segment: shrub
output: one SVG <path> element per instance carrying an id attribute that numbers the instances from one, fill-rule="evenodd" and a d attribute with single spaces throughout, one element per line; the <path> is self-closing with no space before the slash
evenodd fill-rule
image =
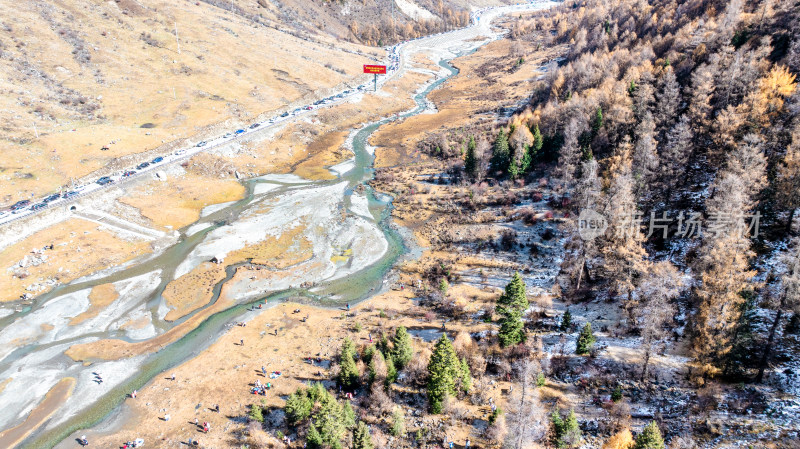
<path id="1" fill-rule="evenodd" d="M 580 443 L 581 437 L 581 433 L 574 410 L 570 410 L 566 418 L 562 417 L 557 409 L 551 414 L 552 432 L 552 444 L 557 448 L 570 448 L 577 447 Z"/>
<path id="2" fill-rule="evenodd" d="M 615 402 L 619 402 L 621 400 L 623 396 L 622 392 L 621 387 L 617 386 L 612 392 L 611 395 L 611 400 Z"/>
<path id="3" fill-rule="evenodd" d="M 390 431 L 393 436 L 399 437 L 405 435 L 405 419 L 403 411 L 400 407 L 395 407 L 392 417 L 392 423 Z"/>

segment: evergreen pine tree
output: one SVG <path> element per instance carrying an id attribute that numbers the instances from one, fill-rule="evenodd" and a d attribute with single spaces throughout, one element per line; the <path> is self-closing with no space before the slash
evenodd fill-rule
<path id="1" fill-rule="evenodd" d="M 562 439 L 564 446 L 570 448 L 579 446 L 581 439 L 581 432 L 574 410 L 571 409 L 567 417 L 564 421 L 564 431 L 562 437 Z"/>
<path id="2" fill-rule="evenodd" d="M 653 422 L 649 423 L 637 437 L 633 449 L 664 449 L 665 445 L 660 430 L 654 420 Z"/>
<path id="3" fill-rule="evenodd" d="M 398 369 L 397 368 L 396 363 L 391 353 L 385 356 L 386 370 L 386 377 L 385 382 L 388 389 L 389 384 L 393 383 L 397 378 Z"/>
<path id="4" fill-rule="evenodd" d="M 570 310 L 567 308 L 564 313 L 560 324 L 560 329 L 563 333 L 567 331 L 571 328 L 572 324 L 572 318 Z"/>
<path id="5" fill-rule="evenodd" d="M 460 365 L 460 388 L 464 393 L 468 393 L 471 388 L 472 384 L 472 379 L 468 363 L 467 364 L 466 358 L 462 358 Z"/>
<path id="6" fill-rule="evenodd" d="M 593 334 L 591 324 L 587 322 L 581 331 L 578 338 L 576 346 L 576 354 L 583 355 L 590 353 L 595 342 L 595 338 Z"/>
<path id="7" fill-rule="evenodd" d="M 533 156 L 531 152 L 531 146 L 525 146 L 523 152 L 522 158 L 521 158 L 519 166 L 519 170 L 520 174 L 526 174 L 530 169 L 532 164 Z"/>
<path id="8" fill-rule="evenodd" d="M 317 429 L 313 424 L 309 426 L 309 430 L 306 437 L 307 447 L 311 449 L 321 449 L 323 446 L 323 439 L 321 435 Z"/>
<path id="9" fill-rule="evenodd" d="M 411 339 L 405 327 L 399 326 L 396 331 L 393 340 L 394 347 L 393 350 L 393 359 L 395 367 L 399 370 L 406 366 L 413 356 L 413 349 L 411 345 Z"/>
<path id="10" fill-rule="evenodd" d="M 529 148 L 528 153 L 530 156 L 531 163 L 533 163 L 540 154 L 542 148 L 544 143 L 543 137 L 537 124 L 535 124 L 532 130 L 533 138 L 533 143 Z"/>
<path id="11" fill-rule="evenodd" d="M 339 374 L 337 380 L 341 387 L 347 389 L 352 389 L 358 386 L 358 382 L 359 374 L 357 366 L 354 359 L 355 350 L 352 341 L 348 338 L 346 338 L 341 351 L 339 359 Z"/>
<path id="12" fill-rule="evenodd" d="M 465 164 L 465 172 L 471 179 L 475 179 L 477 177 L 478 167 L 478 161 L 476 155 L 476 148 L 477 148 L 474 136 L 470 136 L 470 139 L 468 144 L 464 162 Z"/>
<path id="13" fill-rule="evenodd" d="M 508 140 L 508 137 L 503 129 L 501 129 L 496 138 L 493 148 L 493 152 L 491 160 L 491 167 L 494 172 L 501 172 L 506 173 L 510 163 L 511 157 Z"/>
<path id="14" fill-rule="evenodd" d="M 518 165 L 515 157 L 511 157 L 510 163 L 508 165 L 508 170 L 507 170 L 509 178 L 514 179 L 518 178 L 522 171 L 520 167 Z"/>
<path id="15" fill-rule="evenodd" d="M 313 406 L 313 400 L 310 398 L 305 390 L 298 390 L 297 392 L 293 393 L 287 398 L 284 410 L 288 421 L 290 425 L 296 425 L 306 420 L 311 414 Z"/>
<path id="16" fill-rule="evenodd" d="M 437 414 L 442 412 L 444 401 L 448 395 L 452 395 L 456 393 L 456 379 L 461 375 L 461 366 L 451 342 L 444 333 L 442 335 L 435 346 L 428 365 L 429 378 L 427 388 L 427 393 L 432 413 Z"/>
<path id="17" fill-rule="evenodd" d="M 368 429 L 366 425 L 363 421 L 359 421 L 358 425 L 354 431 L 353 436 L 353 440 L 352 449 L 373 449 L 374 445 L 370 434 Z"/>
<path id="18" fill-rule="evenodd" d="M 500 321 L 501 325 L 498 336 L 503 346 L 509 346 L 520 343 L 525 340 L 525 336 L 524 325 L 521 318 L 524 312 L 529 306 L 525 289 L 525 285 L 520 276 L 519 273 L 515 273 L 510 282 L 506 287 L 504 294 L 497 300 L 497 311 L 502 317 Z"/>
<path id="19" fill-rule="evenodd" d="M 592 122 L 592 138 L 596 137 L 603 124 L 603 117 L 602 108 L 598 106 L 596 110 L 595 115 Z"/>
<path id="20" fill-rule="evenodd" d="M 400 407 L 395 407 L 392 417 L 392 424 L 390 430 L 391 434 L 396 437 L 400 437 L 404 435 L 406 431 L 405 426 L 405 417 L 403 412 Z"/>
<path id="21" fill-rule="evenodd" d="M 249 418 L 254 421 L 258 422 L 263 423 L 264 419 L 263 414 L 263 407 L 258 404 L 251 404 L 250 407 Z"/>

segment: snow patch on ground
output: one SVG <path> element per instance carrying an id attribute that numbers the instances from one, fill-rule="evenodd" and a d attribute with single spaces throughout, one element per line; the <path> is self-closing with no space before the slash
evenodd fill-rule
<path id="1" fill-rule="evenodd" d="M 429 11 L 421 7 L 409 0 L 395 0 L 395 3 L 402 12 L 408 16 L 416 20 L 435 20 L 439 18 L 433 14 Z"/>
<path id="2" fill-rule="evenodd" d="M 268 183 L 266 182 L 262 182 L 256 184 L 254 188 L 253 195 L 262 195 L 282 187 L 281 185 Z"/>
<path id="3" fill-rule="evenodd" d="M 311 182 L 299 176 L 292 174 L 269 174 L 260 177 L 254 178 L 257 180 L 289 184 L 303 184 Z"/>
<path id="4" fill-rule="evenodd" d="M 361 193 L 354 192 L 351 196 L 350 200 L 351 204 L 350 208 L 351 212 L 364 217 L 368 219 L 373 219 L 373 217 L 369 210 L 369 206 L 368 199 L 365 194 Z"/>
<path id="5" fill-rule="evenodd" d="M 201 217 L 205 217 L 225 208 L 235 203 L 234 200 L 230 202 L 225 202 L 207 206 L 201 210 Z"/>
<path id="6" fill-rule="evenodd" d="M 354 158 L 352 158 L 330 167 L 329 170 L 338 176 L 342 176 L 351 170 L 355 167 L 355 162 Z"/>

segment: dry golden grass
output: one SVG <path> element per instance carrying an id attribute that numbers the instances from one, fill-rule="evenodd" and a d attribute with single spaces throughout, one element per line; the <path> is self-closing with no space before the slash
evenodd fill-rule
<path id="1" fill-rule="evenodd" d="M 0 302 L 17 300 L 26 291 L 26 287 L 54 278 L 60 283 L 65 283 L 100 270 L 120 264 L 152 250 L 148 241 L 123 239 L 109 231 L 97 229 L 101 226 L 89 221 L 73 218 L 49 227 L 36 233 L 25 239 L 0 251 Z M 47 262 L 37 266 L 24 269 L 27 274 L 23 279 L 6 270 L 21 260 L 33 250 L 42 248 L 50 244 L 54 245 L 54 249 L 43 252 L 48 258 Z M 40 294 L 52 288 L 48 287 L 36 293 Z"/>
<path id="2" fill-rule="evenodd" d="M 280 236 L 267 238 L 256 244 L 245 247 L 230 254 L 225 262 L 234 263 L 250 259 L 253 264 L 265 266 L 274 269 L 283 269 L 307 260 L 313 256 L 311 242 L 304 234 L 307 230 L 306 226 L 301 224 L 283 232 Z"/>
<path id="3" fill-rule="evenodd" d="M 226 277 L 224 265 L 208 262 L 204 262 L 188 273 L 170 282 L 166 287 L 162 295 L 166 303 L 171 309 L 165 316 L 165 321 L 174 321 L 192 312 L 205 305 L 211 300 L 214 286 Z"/>
<path id="4" fill-rule="evenodd" d="M 143 216 L 148 218 L 156 225 L 173 229 L 178 229 L 193 223 L 199 219 L 201 210 L 208 205 L 237 200 L 244 197 L 245 189 L 243 185 L 232 179 L 221 179 L 193 174 L 188 174 L 181 176 L 171 177 L 166 181 L 155 180 L 140 184 L 129 191 L 126 196 L 120 198 L 120 202 L 137 208 Z"/>
<path id="5" fill-rule="evenodd" d="M 77 325 L 88 319 L 96 317 L 99 313 L 120 297 L 113 284 L 108 283 L 93 287 L 89 294 L 88 298 L 90 302 L 90 308 L 72 319 L 69 323 L 71 325 Z"/>

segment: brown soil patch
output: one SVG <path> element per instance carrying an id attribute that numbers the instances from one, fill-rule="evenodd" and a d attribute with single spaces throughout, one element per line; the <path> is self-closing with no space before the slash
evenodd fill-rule
<path id="1" fill-rule="evenodd" d="M 90 308 L 72 319 L 69 324 L 72 325 L 77 325 L 88 319 L 95 317 L 103 310 L 120 297 L 113 284 L 108 283 L 93 287 L 88 297 L 90 304 Z"/>
<path id="2" fill-rule="evenodd" d="M 23 423 L 0 433 L 0 447 L 11 448 L 17 445 L 47 420 L 51 416 L 56 412 L 63 402 L 67 400 L 71 395 L 74 389 L 76 382 L 74 378 L 69 377 L 61 380 L 47 393 L 45 397 L 31 412 Z"/>
<path id="3" fill-rule="evenodd" d="M 171 309 L 165 317 L 165 321 L 174 321 L 196 310 L 205 305 L 211 300 L 214 286 L 226 277 L 225 265 L 208 262 L 203 262 L 194 269 L 169 283 L 166 287 L 162 295 L 166 303 Z"/>

